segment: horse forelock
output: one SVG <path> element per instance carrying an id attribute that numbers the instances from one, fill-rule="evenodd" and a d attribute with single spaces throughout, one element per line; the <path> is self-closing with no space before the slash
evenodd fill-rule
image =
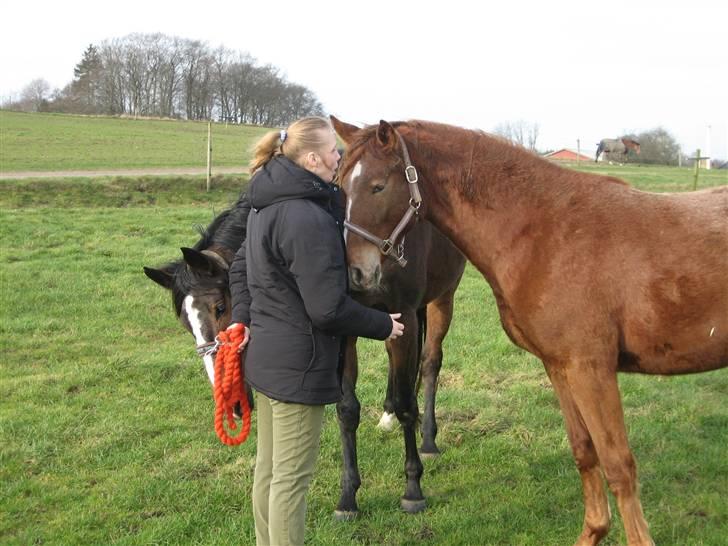
<path id="1" fill-rule="evenodd" d="M 172 266 L 173 284 L 171 288 L 175 310 L 177 317 L 181 315 L 185 298 L 192 293 L 201 293 L 210 292 L 214 290 L 227 290 L 228 284 L 228 277 L 227 273 L 214 276 L 210 275 L 200 274 L 188 267 L 184 261 L 178 261 L 168 265 Z"/>

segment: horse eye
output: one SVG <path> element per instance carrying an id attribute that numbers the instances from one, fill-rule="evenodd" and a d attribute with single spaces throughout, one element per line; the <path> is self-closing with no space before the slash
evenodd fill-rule
<path id="1" fill-rule="evenodd" d="M 216 317 L 218 320 L 225 312 L 226 308 L 224 303 L 221 303 L 217 304 L 215 309 Z"/>
<path id="2" fill-rule="evenodd" d="M 375 185 L 372 190 L 372 193 L 378 193 L 384 190 L 384 186 L 382 185 Z"/>

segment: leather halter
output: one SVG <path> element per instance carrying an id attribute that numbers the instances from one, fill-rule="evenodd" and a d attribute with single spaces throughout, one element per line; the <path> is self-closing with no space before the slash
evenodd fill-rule
<path id="1" fill-rule="evenodd" d="M 377 246 L 381 253 L 397 262 L 401 267 L 405 267 L 407 263 L 404 253 L 404 242 L 397 244 L 398 239 L 413 217 L 417 216 L 422 203 L 422 199 L 418 184 L 418 174 L 416 168 L 412 165 L 406 145 L 400 134 L 392 127 L 400 145 L 405 165 L 404 173 L 410 193 L 409 207 L 388 238 L 382 239 L 363 228 L 346 220 L 344 222 L 345 228 Z"/>

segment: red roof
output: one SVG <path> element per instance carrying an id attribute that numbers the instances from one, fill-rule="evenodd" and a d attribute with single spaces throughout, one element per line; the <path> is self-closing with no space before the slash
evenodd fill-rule
<path id="1" fill-rule="evenodd" d="M 575 151 L 564 148 L 544 155 L 545 158 L 550 159 L 556 160 L 577 161 L 590 161 L 594 158 L 592 158 L 583 154 L 579 154 Z"/>

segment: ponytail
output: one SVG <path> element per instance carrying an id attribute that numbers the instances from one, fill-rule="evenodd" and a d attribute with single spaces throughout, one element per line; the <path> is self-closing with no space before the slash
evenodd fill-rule
<path id="1" fill-rule="evenodd" d="M 251 175 L 253 174 L 276 155 L 280 155 L 282 144 L 279 131 L 270 131 L 263 136 L 254 146 L 254 153 L 253 158 L 249 164 Z"/>
<path id="2" fill-rule="evenodd" d="M 280 131 L 271 131 L 265 134 L 254 146 L 254 156 L 249 165 L 251 175 L 263 166 L 276 155 L 283 155 L 299 165 L 303 156 L 310 151 L 318 150 L 325 141 L 322 135 L 324 130 L 333 131 L 330 121 L 326 118 L 313 116 L 300 119 L 292 123 L 287 129 Z"/>

